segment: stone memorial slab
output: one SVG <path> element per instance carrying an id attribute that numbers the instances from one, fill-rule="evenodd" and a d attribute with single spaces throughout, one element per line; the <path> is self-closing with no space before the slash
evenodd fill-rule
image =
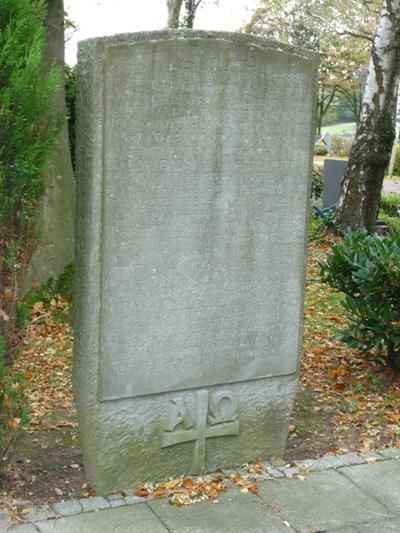
<path id="1" fill-rule="evenodd" d="M 324 164 L 323 198 L 323 207 L 330 207 L 334 205 L 338 202 L 341 192 L 341 183 L 344 175 L 348 160 L 325 159 Z"/>
<path id="2" fill-rule="evenodd" d="M 84 41 L 79 50 L 77 152 L 78 188 L 75 371 L 75 390 L 88 482 L 100 493 L 182 473 L 195 473 L 283 452 L 297 378 L 305 270 L 305 246 L 315 87 L 316 58 L 308 52 L 246 35 L 178 30 L 115 36 Z M 289 154 L 285 147 L 290 136 L 295 139 Z"/>

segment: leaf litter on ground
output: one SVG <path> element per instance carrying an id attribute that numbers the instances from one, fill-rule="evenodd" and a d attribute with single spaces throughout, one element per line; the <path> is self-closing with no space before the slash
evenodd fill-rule
<path id="1" fill-rule="evenodd" d="M 258 487 L 256 481 L 257 473 L 248 465 L 242 465 L 248 468 L 248 473 L 240 473 L 236 470 L 221 472 L 195 477 L 190 476 L 182 477 L 154 484 L 149 483 L 139 486 L 133 494 L 138 497 L 142 497 L 154 499 L 164 498 L 168 498 L 170 503 L 177 506 L 188 505 L 194 504 L 203 501 L 212 501 L 217 502 L 220 494 L 227 491 L 234 486 L 239 487 L 242 493 L 249 493 L 258 494 Z M 264 467 L 260 461 L 256 461 L 255 465 L 257 465 L 260 471 L 264 471 Z"/>

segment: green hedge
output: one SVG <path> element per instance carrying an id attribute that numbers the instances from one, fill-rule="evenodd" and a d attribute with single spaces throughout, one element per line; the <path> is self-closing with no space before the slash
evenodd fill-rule
<path id="1" fill-rule="evenodd" d="M 380 208 L 380 215 L 383 211 L 386 215 L 393 217 L 400 217 L 400 194 L 394 193 L 385 193 L 381 195 Z"/>
<path id="2" fill-rule="evenodd" d="M 52 103 L 59 87 L 59 75 L 57 69 L 44 70 L 43 57 L 46 44 L 45 18 L 46 13 L 44 0 L 0 0 L 0 225 L 0 440 L 0 458 L 11 443 L 14 434 L 21 426 L 26 418 L 23 403 L 23 391 L 22 380 L 12 374 L 12 360 L 16 352 L 18 333 L 16 312 L 24 275 L 35 243 L 40 201 L 45 190 L 44 170 L 49 153 L 53 147 L 63 120 Z"/>
<path id="3" fill-rule="evenodd" d="M 380 205 L 379 214 L 378 218 L 387 225 L 389 229 L 396 231 L 400 231 L 400 194 L 394 193 L 386 193 L 382 195 Z"/>

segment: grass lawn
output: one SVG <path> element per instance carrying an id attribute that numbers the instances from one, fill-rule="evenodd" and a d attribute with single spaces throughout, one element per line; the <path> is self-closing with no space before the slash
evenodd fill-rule
<path id="1" fill-rule="evenodd" d="M 323 126 L 322 129 L 322 133 L 329 133 L 333 135 L 340 135 L 344 133 L 348 133 L 355 134 L 356 130 L 356 125 L 355 121 L 350 123 L 340 123 L 328 126 Z"/>
<path id="2" fill-rule="evenodd" d="M 290 427 L 286 455 L 288 461 L 350 451 L 366 451 L 388 446 L 400 446 L 400 376 L 387 368 L 382 361 L 350 349 L 338 340 L 335 329 L 345 324 L 340 302 L 343 296 L 319 282 L 318 258 L 324 257 L 333 239 L 328 234 L 324 241 L 309 244 L 303 349 L 300 382 Z M 50 305 L 38 305 L 27 330 L 16 365 L 27 377 L 26 391 L 31 411 L 31 423 L 24 431 L 17 447 L 4 468 L 0 478 L 0 512 L 4 508 L 13 509 L 16 516 L 29 506 L 89 495 L 91 491 L 85 481 L 71 387 L 72 347 L 72 330 L 68 323 L 59 319 L 68 303 L 54 296 Z"/>

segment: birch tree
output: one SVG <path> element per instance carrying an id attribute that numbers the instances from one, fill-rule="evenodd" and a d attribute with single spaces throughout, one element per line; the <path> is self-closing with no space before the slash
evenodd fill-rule
<path id="1" fill-rule="evenodd" d="M 342 184 L 342 193 L 337 206 L 336 221 L 339 229 L 364 227 L 370 232 L 374 232 L 385 171 L 388 165 L 395 135 L 394 120 L 396 108 L 396 98 L 400 72 L 400 0 L 383 0 L 380 18 L 373 42 L 360 120 L 355 139 L 350 152 L 349 161 Z"/>
<path id="2" fill-rule="evenodd" d="M 198 7 L 202 4 L 203 0 L 167 0 L 168 18 L 167 27 L 172 29 L 180 26 L 185 28 L 192 29 L 194 24 L 194 22 Z M 182 20 L 181 17 L 182 7 L 184 7 L 185 11 Z M 214 0 L 216 4 L 219 0 Z"/>
<path id="3" fill-rule="evenodd" d="M 396 115 L 395 138 L 392 149 L 391 155 L 388 172 L 388 173 L 392 177 L 394 168 L 396 157 L 397 148 L 399 143 L 400 135 L 400 87 L 399 85 L 397 97 Z"/>
<path id="4" fill-rule="evenodd" d="M 167 27 L 172 29 L 178 27 L 183 0 L 167 0 L 168 16 L 168 18 Z"/>

